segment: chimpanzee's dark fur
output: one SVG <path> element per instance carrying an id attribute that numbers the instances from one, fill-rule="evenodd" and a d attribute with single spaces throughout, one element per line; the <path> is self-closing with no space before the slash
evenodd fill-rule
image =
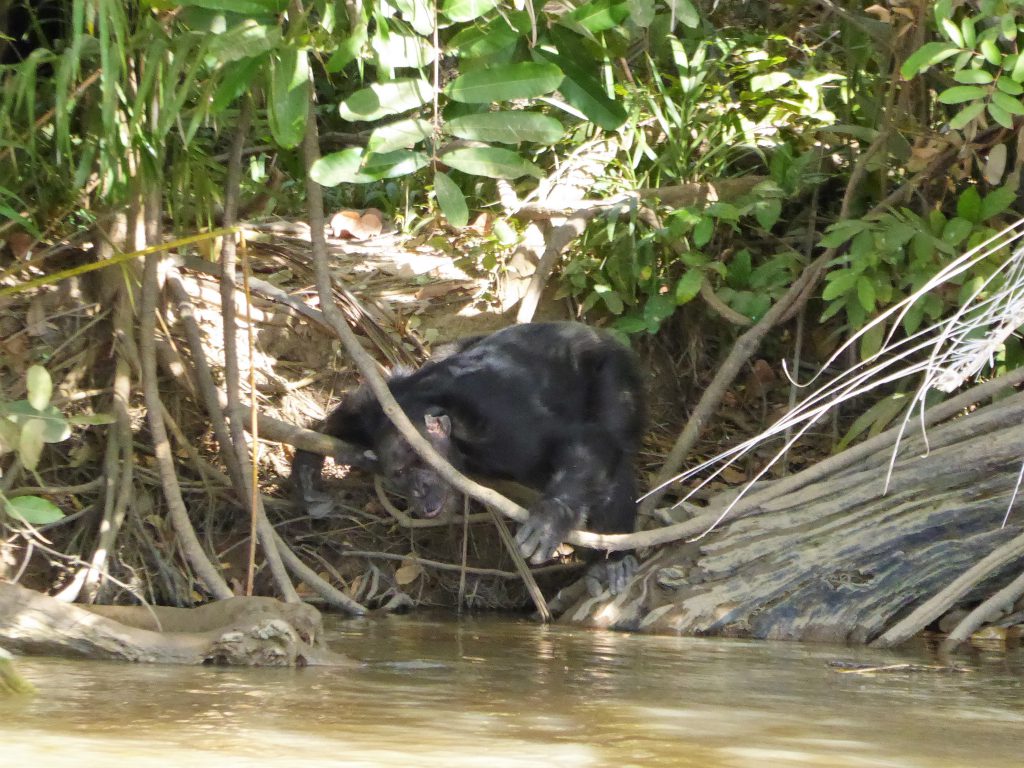
<path id="1" fill-rule="evenodd" d="M 512 326 L 487 336 L 464 339 L 414 372 L 393 374 L 388 385 L 398 403 L 433 446 L 460 470 L 486 477 L 512 479 L 543 493 L 515 537 L 524 556 L 537 563 L 550 559 L 568 532 L 585 524 L 594 532 L 619 533 L 634 531 L 636 492 L 632 464 L 645 425 L 641 378 L 632 352 L 609 334 L 577 323 L 536 323 Z M 364 385 L 347 396 L 318 429 L 364 450 L 360 455 L 344 457 L 350 462 L 384 475 L 409 501 L 414 513 L 429 518 L 454 508 L 459 496 L 411 449 L 384 414 L 370 391 Z M 330 513 L 330 498 L 319 488 L 323 457 L 299 450 L 294 457 L 292 476 L 300 496 L 315 517 Z M 608 568 L 613 593 L 622 587 L 632 567 L 616 557 Z"/>

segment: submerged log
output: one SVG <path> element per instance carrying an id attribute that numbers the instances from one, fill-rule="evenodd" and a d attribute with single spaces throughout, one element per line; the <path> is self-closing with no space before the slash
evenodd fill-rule
<path id="1" fill-rule="evenodd" d="M 885 479 L 893 443 L 852 465 L 801 486 L 798 475 L 785 481 L 786 493 L 772 494 L 772 484 L 750 489 L 758 504 L 742 506 L 739 518 L 728 518 L 706 537 L 665 546 L 647 559 L 627 593 L 615 599 L 579 597 L 562 616 L 564 622 L 693 635 L 717 635 L 796 640 L 892 644 L 909 635 L 889 636 L 882 633 L 931 599 L 942 611 L 976 604 L 1020 575 L 1020 557 L 995 558 L 993 567 L 967 589 L 945 590 L 963 573 L 1001 546 L 1012 555 L 1023 528 L 1020 497 L 1004 526 L 1024 455 L 1024 394 L 1019 393 L 928 431 L 928 445 L 919 437 L 904 440 L 887 489 Z M 727 499 L 712 502 L 707 517 L 712 520 L 728 503 Z M 939 615 L 923 615 L 912 631 L 921 630 Z"/>
<path id="2" fill-rule="evenodd" d="M 353 663 L 324 647 L 320 617 L 316 609 L 304 604 L 287 604 L 264 597 L 235 597 L 190 609 L 142 606 L 88 606 L 70 605 L 15 584 L 0 582 L 0 646 L 23 655 L 48 655 L 155 663 L 269 666 L 342 665 Z"/>

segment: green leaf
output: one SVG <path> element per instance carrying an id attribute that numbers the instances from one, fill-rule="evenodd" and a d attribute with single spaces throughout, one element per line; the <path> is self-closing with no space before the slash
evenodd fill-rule
<path id="1" fill-rule="evenodd" d="M 522 62 L 498 68 L 471 71 L 457 77 L 445 90 L 453 100 L 466 103 L 488 103 L 505 100 L 526 99 L 537 97 L 551 92 L 558 88 L 564 77 L 562 70 L 552 63 L 532 62 Z"/>
<path id="2" fill-rule="evenodd" d="M 957 216 L 974 223 L 980 222 L 981 202 L 981 198 L 976 186 L 970 186 L 959 197 L 957 201 Z"/>
<path id="3" fill-rule="evenodd" d="M 700 248 L 707 244 L 711 239 L 714 233 L 715 225 L 714 219 L 709 216 L 702 216 L 693 229 L 693 240 L 695 245 Z"/>
<path id="4" fill-rule="evenodd" d="M 608 96 L 602 84 L 568 57 L 557 55 L 535 48 L 535 54 L 554 62 L 566 76 L 559 88 L 566 102 L 584 114 L 587 118 L 606 131 L 615 131 L 625 122 L 627 115 L 624 107 Z"/>
<path id="5" fill-rule="evenodd" d="M 339 105 L 339 113 L 342 118 L 351 122 L 371 122 L 386 116 L 398 114 L 420 106 L 427 102 L 433 96 L 433 87 L 423 78 L 400 78 L 394 80 L 377 83 L 357 91 Z"/>
<path id="6" fill-rule="evenodd" d="M 368 39 L 368 28 L 365 23 L 361 23 L 354 27 L 351 33 L 337 44 L 334 52 L 326 62 L 325 69 L 328 73 L 334 73 L 340 71 L 346 66 L 360 56 Z"/>
<path id="7" fill-rule="evenodd" d="M 900 72 L 903 78 L 909 80 L 922 71 L 958 53 L 962 49 L 945 42 L 931 42 L 925 44 L 906 59 L 901 67 Z"/>
<path id="8" fill-rule="evenodd" d="M 988 62 L 994 66 L 1001 66 L 1003 55 L 995 41 L 989 37 L 981 41 L 979 48 L 981 52 Z"/>
<path id="9" fill-rule="evenodd" d="M 676 304 L 681 305 L 687 303 L 696 297 L 699 293 L 704 281 L 704 275 L 701 270 L 694 268 L 690 268 L 683 275 L 676 284 L 674 293 Z"/>
<path id="10" fill-rule="evenodd" d="M 441 6 L 441 11 L 451 20 L 457 22 L 469 22 L 488 12 L 497 5 L 497 0 L 445 0 Z"/>
<path id="11" fill-rule="evenodd" d="M 1024 82 L 1024 55 L 1019 55 L 1010 74 L 1010 76 L 1014 81 L 1019 83 Z"/>
<path id="12" fill-rule="evenodd" d="M 27 398 L 30 405 L 37 411 L 43 411 L 49 405 L 52 394 L 52 380 L 46 369 L 38 365 L 33 365 L 28 368 L 26 375 Z"/>
<path id="13" fill-rule="evenodd" d="M 778 197 L 760 201 L 754 205 L 754 215 L 760 226 L 765 230 L 769 230 L 776 224 L 780 217 L 782 209 L 782 202 Z"/>
<path id="14" fill-rule="evenodd" d="M 594 34 L 612 29 L 620 25 L 629 15 L 629 6 L 624 2 L 618 2 L 614 0 L 593 0 L 560 17 L 558 22 L 573 29 L 576 25 Z"/>
<path id="15" fill-rule="evenodd" d="M 691 29 L 695 29 L 700 24 L 700 17 L 696 8 L 691 0 L 667 0 L 667 5 L 674 10 L 674 15 L 677 20 L 685 26 Z"/>
<path id="16" fill-rule="evenodd" d="M 257 77 L 262 69 L 269 63 L 270 59 L 269 55 L 263 55 L 258 57 L 232 62 L 221 68 L 221 79 L 214 93 L 210 108 L 213 113 L 220 113 L 243 94 L 252 90 Z"/>
<path id="17" fill-rule="evenodd" d="M 1017 199 L 1017 192 L 1013 185 L 1007 185 L 994 190 L 983 198 L 979 214 L 979 221 L 986 221 L 1006 211 Z"/>
<path id="18" fill-rule="evenodd" d="M 954 79 L 958 82 L 964 84 L 971 84 L 982 85 L 992 83 L 994 78 L 991 73 L 980 69 L 965 69 L 959 71 L 954 74 Z"/>
<path id="19" fill-rule="evenodd" d="M 270 56 L 270 85 L 268 103 L 268 114 L 271 131 L 276 141 L 284 148 L 296 147 L 302 140 L 309 111 L 309 83 L 310 73 L 307 55 L 304 50 L 286 48 Z"/>
<path id="20" fill-rule="evenodd" d="M 1009 130 L 1013 130 L 1013 122 L 1012 115 L 998 104 L 990 101 L 986 108 L 989 115 L 998 123 L 1005 128 Z"/>
<path id="21" fill-rule="evenodd" d="M 46 426 L 44 421 L 37 419 L 31 419 L 21 425 L 18 447 L 18 455 L 24 467 L 31 471 L 35 470 L 38 464 L 44 444 L 43 433 Z"/>
<path id="22" fill-rule="evenodd" d="M 404 150 L 382 154 L 367 154 L 361 146 L 332 153 L 321 158 L 311 167 L 311 176 L 317 183 L 328 187 L 343 183 L 352 183 L 361 184 L 413 173 L 426 165 L 430 160 L 424 153 Z"/>
<path id="23" fill-rule="evenodd" d="M 96 413 L 92 414 L 78 414 L 66 417 L 69 424 L 80 426 L 87 426 L 108 425 L 116 422 L 116 418 L 112 414 Z"/>
<path id="24" fill-rule="evenodd" d="M 875 287 L 869 278 L 863 274 L 858 277 L 856 285 L 858 301 L 865 311 L 870 313 L 874 310 L 876 298 Z"/>
<path id="25" fill-rule="evenodd" d="M 954 104 L 961 103 L 975 99 L 982 98 L 987 95 L 987 90 L 980 86 L 973 86 L 965 85 L 963 86 L 954 86 L 943 91 L 939 94 L 938 99 L 941 103 L 948 104 Z"/>
<path id="26" fill-rule="evenodd" d="M 8 514 L 32 525 L 43 525 L 58 521 L 65 516 L 61 509 L 48 500 L 35 496 L 19 496 L 6 501 L 5 509 Z"/>
<path id="27" fill-rule="evenodd" d="M 843 296 L 850 292 L 857 282 L 859 275 L 860 274 L 850 269 L 843 269 L 830 272 L 826 278 L 827 282 L 822 294 L 823 300 L 830 301 Z"/>
<path id="28" fill-rule="evenodd" d="M 261 24 L 254 19 L 248 18 L 219 34 L 210 37 L 208 53 L 218 60 L 221 64 L 259 56 L 273 50 L 280 44 L 282 36 L 281 29 L 277 25 Z"/>
<path id="29" fill-rule="evenodd" d="M 954 130 L 960 130 L 977 118 L 984 110 L 986 105 L 984 101 L 977 101 L 968 105 L 955 115 L 949 122 L 950 128 Z"/>
<path id="30" fill-rule="evenodd" d="M 1010 95 L 996 89 L 992 94 L 992 102 L 997 105 L 1011 115 L 1024 115 L 1024 107 L 1020 100 Z"/>
<path id="31" fill-rule="evenodd" d="M 879 323 L 866 330 L 860 338 L 860 359 L 863 361 L 870 359 L 880 350 L 884 339 L 885 331 L 885 323 Z"/>
<path id="32" fill-rule="evenodd" d="M 282 12 L 287 6 L 287 0 L 183 0 L 175 4 L 184 7 L 197 7 L 217 11 L 223 11 L 237 14 L 270 15 Z"/>
<path id="33" fill-rule="evenodd" d="M 444 48 L 448 51 L 455 52 L 462 58 L 483 60 L 513 48 L 521 36 L 520 30 L 512 26 L 503 17 L 498 17 L 478 26 L 466 27 L 454 35 Z"/>
<path id="34" fill-rule="evenodd" d="M 507 149 L 491 147 L 456 148 L 441 155 L 440 161 L 467 174 L 493 178 L 511 179 L 529 175 L 540 178 L 544 175 L 541 169 L 515 152 Z"/>
<path id="35" fill-rule="evenodd" d="M 551 116 L 529 111 L 497 111 L 463 116 L 450 119 L 446 126 L 453 135 L 463 139 L 514 144 L 526 141 L 549 145 L 557 142 L 563 135 L 564 129 L 561 123 Z"/>
<path id="36" fill-rule="evenodd" d="M 423 38 L 413 34 L 403 34 L 392 31 L 385 37 L 381 34 L 375 35 L 371 43 L 371 47 L 381 65 L 390 68 L 406 67 L 411 68 L 421 68 L 433 62 L 435 58 L 434 48 Z"/>
<path id="37" fill-rule="evenodd" d="M 492 232 L 500 245 L 505 246 L 510 246 L 514 244 L 519 240 L 518 235 L 513 227 L 504 219 L 496 219 L 492 226 Z"/>
<path id="38" fill-rule="evenodd" d="M 438 171 L 434 177 L 434 190 L 436 198 L 441 209 L 450 225 L 457 228 L 465 227 L 469 219 L 469 213 L 465 198 L 458 186 L 445 173 Z"/>
<path id="39" fill-rule="evenodd" d="M 1002 92 L 1014 96 L 1019 96 L 1024 93 L 1024 86 L 1017 82 L 1007 77 L 999 77 L 996 81 L 996 87 Z"/>
<path id="40" fill-rule="evenodd" d="M 842 245 L 859 233 L 865 231 L 872 229 L 871 223 L 860 219 L 849 219 L 837 222 L 826 229 L 826 233 L 819 242 L 820 246 L 826 248 L 836 248 Z"/>
<path id="41" fill-rule="evenodd" d="M 960 28 L 950 19 L 943 18 L 939 20 L 939 26 L 941 30 L 953 44 L 961 48 L 964 48 L 964 39 Z"/>
<path id="42" fill-rule="evenodd" d="M 954 246 L 958 245 L 965 240 L 974 228 L 974 224 L 970 221 L 964 218 L 958 216 L 948 220 L 944 227 L 940 238 L 945 242 Z"/>
<path id="43" fill-rule="evenodd" d="M 428 121 L 416 118 L 411 118 L 375 128 L 367 143 L 367 152 L 379 154 L 388 153 L 399 149 L 410 148 L 432 135 L 432 126 Z"/>
<path id="44" fill-rule="evenodd" d="M 752 92 L 768 92 L 776 89 L 792 81 L 794 77 L 786 72 L 771 72 L 764 74 L 756 75 L 750 79 L 750 87 Z"/>

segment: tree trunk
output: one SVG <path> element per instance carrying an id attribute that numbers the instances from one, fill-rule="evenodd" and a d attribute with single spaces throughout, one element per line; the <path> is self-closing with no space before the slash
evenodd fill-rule
<path id="1" fill-rule="evenodd" d="M 760 503 L 737 507 L 741 515 L 726 520 L 707 536 L 664 546 L 646 561 L 627 594 L 608 604 L 606 598 L 578 598 L 561 620 L 603 626 L 615 625 L 654 632 L 840 642 L 870 642 L 934 596 L 943 597 L 911 627 L 914 633 L 952 608 L 974 605 L 1011 582 L 1021 571 L 1021 505 L 1019 498 L 1004 526 L 1024 455 L 1024 432 L 1020 425 L 1024 394 L 1017 394 L 928 431 L 930 453 L 920 437 L 904 440 L 887 489 L 884 481 L 893 443 L 860 461 L 801 487 L 796 476 L 786 480 L 787 492 L 773 496 L 771 483 L 750 489 Z M 970 582 L 971 589 L 943 590 L 979 561 L 1002 546 L 1004 553 Z M 709 520 L 729 502 L 725 499 L 711 502 Z"/>
<path id="2" fill-rule="evenodd" d="M 0 646 L 17 653 L 159 663 L 264 666 L 344 665 L 352 662 L 325 649 L 322 641 L 321 618 L 316 610 L 304 604 L 285 604 L 271 598 L 235 597 L 191 609 L 143 606 L 83 606 L 67 604 L 15 584 L 0 582 Z"/>

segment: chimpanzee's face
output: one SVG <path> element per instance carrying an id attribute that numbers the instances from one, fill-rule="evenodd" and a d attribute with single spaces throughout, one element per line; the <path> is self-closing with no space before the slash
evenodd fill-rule
<path id="1" fill-rule="evenodd" d="M 393 427 L 379 441 L 377 451 L 381 471 L 394 491 L 407 499 L 411 514 L 423 518 L 432 518 L 453 513 L 459 501 L 459 493 L 439 476 L 438 472 L 424 462 L 408 443 Z M 448 416 L 427 414 L 422 424 L 417 425 L 423 435 L 439 454 L 450 460 L 452 452 L 450 436 L 451 424 Z"/>

